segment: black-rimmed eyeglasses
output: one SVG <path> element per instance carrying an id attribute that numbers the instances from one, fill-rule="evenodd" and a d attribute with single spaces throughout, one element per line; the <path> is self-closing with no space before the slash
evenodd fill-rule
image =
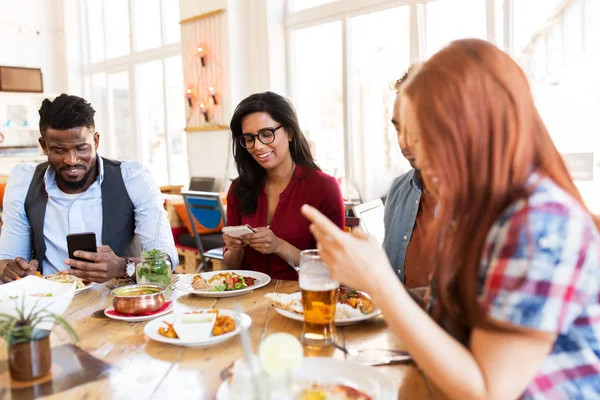
<path id="1" fill-rule="evenodd" d="M 275 132 L 279 129 L 284 125 L 280 125 L 275 128 L 262 128 L 256 135 L 245 134 L 237 138 L 243 148 L 250 149 L 254 147 L 256 138 L 263 144 L 267 145 L 272 143 L 275 139 Z"/>

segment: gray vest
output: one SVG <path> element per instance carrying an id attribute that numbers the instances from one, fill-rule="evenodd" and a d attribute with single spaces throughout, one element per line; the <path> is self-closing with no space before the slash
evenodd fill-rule
<path id="1" fill-rule="evenodd" d="M 121 172 L 120 162 L 103 158 L 104 176 L 101 187 L 102 197 L 102 243 L 111 247 L 115 254 L 121 257 L 126 257 L 125 251 L 134 246 L 135 236 L 135 223 L 134 206 L 126 189 Z M 48 198 L 44 182 L 44 176 L 49 163 L 45 162 L 37 166 L 27 193 L 24 205 L 25 210 L 31 229 L 32 258 L 38 261 L 38 270 L 42 272 L 42 264 L 45 254 L 46 248 L 44 236 L 44 227 L 45 215 Z M 90 218 L 94 218 L 93 214 Z"/>

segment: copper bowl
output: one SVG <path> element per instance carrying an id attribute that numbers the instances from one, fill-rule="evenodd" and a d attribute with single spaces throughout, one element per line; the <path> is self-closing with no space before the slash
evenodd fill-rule
<path id="1" fill-rule="evenodd" d="M 113 301 L 113 306 L 116 311 L 123 314 L 133 315 L 137 315 L 145 313 L 153 312 L 161 308 L 165 301 L 164 295 L 165 287 L 161 285 L 151 284 L 137 284 L 117 288 L 112 290 L 111 293 L 114 296 Z"/>

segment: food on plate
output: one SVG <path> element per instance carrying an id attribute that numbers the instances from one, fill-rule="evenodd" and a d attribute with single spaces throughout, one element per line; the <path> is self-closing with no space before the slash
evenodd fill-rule
<path id="1" fill-rule="evenodd" d="M 63 283 L 69 283 L 76 282 L 76 289 L 81 289 L 87 286 L 90 282 L 82 279 L 75 276 L 64 273 L 57 273 L 57 274 L 45 276 L 45 279 Z"/>
<path id="2" fill-rule="evenodd" d="M 300 400 L 371 400 L 372 397 L 357 389 L 346 385 L 336 384 L 321 384 L 313 383 L 311 387 L 302 390 L 300 396 Z"/>
<path id="3" fill-rule="evenodd" d="M 231 316 L 218 315 L 214 325 L 212 331 L 213 336 L 219 336 L 226 333 L 233 331 L 235 328 L 235 322 Z"/>
<path id="4" fill-rule="evenodd" d="M 177 339 L 178 337 L 173 327 L 173 324 L 171 324 L 165 321 L 162 322 L 168 326 L 166 327 L 159 327 L 158 332 L 161 335 L 168 338 Z"/>
<path id="5" fill-rule="evenodd" d="M 336 307 L 336 320 L 340 320 L 352 318 L 357 318 L 363 315 L 372 313 L 375 309 L 371 300 L 365 293 L 343 287 L 339 289 Z M 303 316 L 303 306 L 300 292 L 290 294 L 280 293 L 269 293 L 264 296 L 269 299 L 276 308 L 286 310 Z"/>
<path id="6" fill-rule="evenodd" d="M 29 295 L 33 297 L 38 297 L 42 298 L 47 297 L 53 297 L 53 294 L 51 293 L 34 293 Z"/>
<path id="7" fill-rule="evenodd" d="M 205 280 L 201 275 L 195 275 L 192 279 L 192 287 L 196 290 L 205 290 L 213 292 L 220 292 L 238 290 L 244 289 L 248 287 L 253 286 L 256 280 L 255 278 L 244 276 L 231 272 L 225 272 L 216 274 Z"/>
<path id="8" fill-rule="evenodd" d="M 370 314 L 373 310 L 373 304 L 370 298 L 363 293 L 356 290 L 341 286 L 338 291 L 338 304 L 346 304 L 355 309 L 359 309 L 363 314 Z"/>
<path id="9" fill-rule="evenodd" d="M 178 320 L 171 324 L 171 323 L 164 321 L 162 322 L 168 326 L 164 327 L 159 327 L 158 332 L 161 336 L 174 339 L 178 339 L 182 336 L 190 337 L 189 332 L 183 332 L 184 327 L 189 324 L 196 323 L 208 322 L 208 320 L 192 318 L 195 316 L 210 314 L 216 314 L 216 318 L 215 318 L 209 322 L 214 323 L 210 331 L 213 336 L 219 336 L 230 332 L 234 330 L 236 326 L 235 321 L 232 317 L 219 314 L 218 310 L 207 310 L 205 311 L 194 311 L 186 313 L 178 318 Z M 176 325 L 179 325 L 180 329 L 179 335 L 178 336 Z"/>

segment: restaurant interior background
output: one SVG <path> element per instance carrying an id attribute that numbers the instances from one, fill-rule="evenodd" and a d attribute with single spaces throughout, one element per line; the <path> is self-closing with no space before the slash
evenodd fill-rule
<path id="1" fill-rule="evenodd" d="M 595 213 L 600 213 L 600 73 L 600 0 L 144 0 L 0 0 L 0 65 L 40 68 L 43 74 L 43 93 L 0 93 L 0 175 L 6 176 L 17 162 L 44 160 L 37 146 L 37 110 L 42 99 L 65 92 L 86 97 L 97 111 L 96 124 L 101 136 L 101 154 L 121 160 L 139 160 L 150 169 L 159 185 L 188 185 L 190 177 L 215 177 L 217 191 L 225 191 L 234 175 L 228 121 L 236 104 L 250 93 L 272 90 L 290 97 L 297 108 L 303 130 L 315 145 L 317 161 L 326 171 L 340 178 L 345 196 L 367 200 L 383 196 L 394 178 L 409 169 L 398 148 L 395 131 L 390 123 L 394 93 L 390 86 L 412 62 L 428 58 L 452 39 L 474 37 L 490 40 L 516 58 L 529 76 L 540 112 L 559 150 L 564 156 L 586 201 Z"/>

